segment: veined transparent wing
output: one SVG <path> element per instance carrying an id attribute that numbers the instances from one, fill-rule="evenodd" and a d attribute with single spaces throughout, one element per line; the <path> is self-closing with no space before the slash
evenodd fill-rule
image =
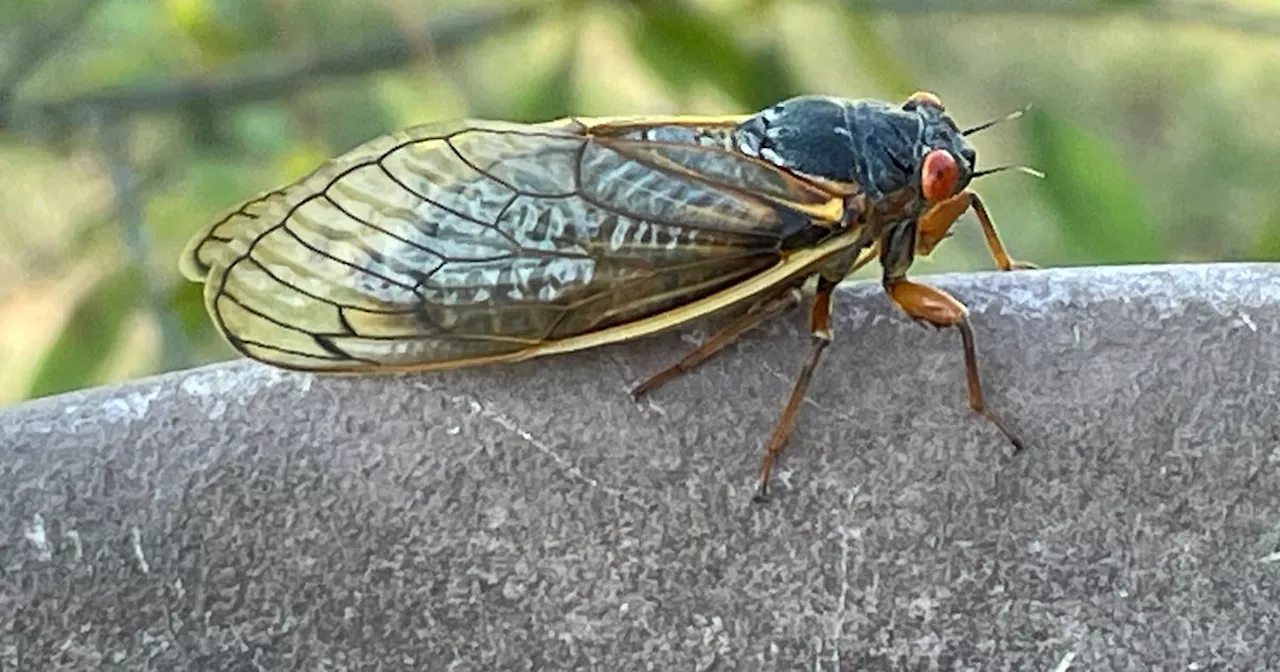
<path id="1" fill-rule="evenodd" d="M 251 199 L 207 226 L 185 250 L 180 269 L 189 279 L 205 281 L 205 306 L 230 344 L 249 357 L 286 368 L 336 372 L 446 368 L 491 361 L 505 361 L 608 342 L 665 328 L 660 317 L 768 273 L 780 277 L 796 244 L 808 250 L 829 236 L 841 212 L 842 196 L 719 145 L 724 129 L 708 122 L 702 132 L 679 132 L 680 124 L 670 121 L 663 132 L 628 122 L 595 123 L 570 119 L 534 125 L 473 121 L 421 126 L 375 139 L 329 162 L 296 183 Z"/>

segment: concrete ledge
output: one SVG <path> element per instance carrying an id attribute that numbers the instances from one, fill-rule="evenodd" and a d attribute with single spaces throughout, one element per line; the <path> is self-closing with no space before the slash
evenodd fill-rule
<path id="1" fill-rule="evenodd" d="M 25 670 L 142 669 L 825 669 L 1139 670 L 1280 668 L 1280 265 L 1243 264 L 1062 270 L 929 278 L 972 306 L 989 399 L 1029 443 L 1027 453 L 1009 460 L 1000 436 L 966 408 L 958 336 L 916 326 L 897 315 L 874 284 L 854 284 L 839 292 L 837 331 L 766 506 L 749 501 L 759 452 L 807 347 L 800 314 L 778 320 L 639 405 L 626 397 L 628 386 L 689 348 L 690 332 L 508 367 L 392 378 L 326 378 L 286 373 L 242 361 L 48 399 L 0 411 L 0 519 L 3 523 L 0 667 Z"/>

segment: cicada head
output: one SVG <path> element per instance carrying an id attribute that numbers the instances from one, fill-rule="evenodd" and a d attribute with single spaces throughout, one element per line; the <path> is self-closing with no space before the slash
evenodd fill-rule
<path id="1" fill-rule="evenodd" d="M 814 95 L 800 96 L 783 101 L 746 119 L 734 132 L 738 150 L 800 174 L 855 185 L 875 204 L 889 195 L 901 195 L 904 190 L 911 190 L 928 202 L 948 197 L 965 188 L 972 177 L 976 153 L 936 96 L 921 91 L 900 105 L 872 99 L 853 100 Z"/>
<path id="2" fill-rule="evenodd" d="M 928 202 L 939 202 L 955 195 L 966 188 L 973 177 L 976 160 L 976 151 L 966 138 L 964 133 L 947 113 L 944 105 L 936 95 L 922 90 L 911 95 L 901 106 L 902 110 L 917 117 L 920 131 L 919 136 L 917 174 L 919 193 Z"/>

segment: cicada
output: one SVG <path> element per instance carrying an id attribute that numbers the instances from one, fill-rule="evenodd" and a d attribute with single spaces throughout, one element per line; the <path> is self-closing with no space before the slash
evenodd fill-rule
<path id="1" fill-rule="evenodd" d="M 529 124 L 471 120 L 422 125 L 374 139 L 325 163 L 302 179 L 244 201 L 205 227 L 185 249 L 179 268 L 192 281 L 203 281 L 206 307 L 222 336 L 244 356 L 278 367 L 324 373 L 407 372 L 519 361 L 615 343 L 661 332 L 713 314 L 730 313 L 734 319 L 697 349 L 634 388 L 638 397 L 700 364 L 749 329 L 809 299 L 811 349 L 760 460 L 757 497 L 767 496 L 772 465 L 784 447 L 821 354 L 832 341 L 832 289 L 857 268 L 878 259 L 887 297 L 911 318 L 961 333 L 970 405 L 1020 450 L 1021 442 L 984 400 L 967 310 L 955 297 L 906 277 L 916 255 L 929 254 L 966 210 L 974 211 L 996 265 L 1004 271 L 1028 266 L 1008 257 L 981 199 L 967 187 L 981 172 L 966 136 L 999 120 L 961 131 L 936 95 L 920 91 L 901 103 L 811 95 L 793 97 L 754 114 L 717 117 L 572 118 Z"/>

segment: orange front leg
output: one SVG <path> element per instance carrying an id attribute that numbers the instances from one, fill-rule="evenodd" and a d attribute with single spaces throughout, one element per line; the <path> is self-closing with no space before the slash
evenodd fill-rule
<path id="1" fill-rule="evenodd" d="M 964 191 L 956 195 L 933 204 L 919 219 L 916 252 L 923 255 L 929 255 L 937 244 L 947 237 L 953 225 L 966 210 L 972 207 L 980 223 L 987 246 L 996 265 L 1002 271 L 1031 269 L 1036 268 L 1033 264 L 1015 261 L 1010 258 L 999 237 L 983 202 L 974 192 Z"/>
<path id="2" fill-rule="evenodd" d="M 940 329 L 946 327 L 957 327 L 961 334 L 964 352 L 969 401 L 972 409 L 992 422 L 1007 438 L 1013 445 L 1015 454 L 1023 449 L 1023 444 L 1004 421 L 988 409 L 982 389 L 977 365 L 975 339 L 968 318 L 968 311 L 965 306 L 944 291 L 904 279 L 894 279 L 885 281 L 885 288 L 892 301 L 910 317 L 927 322 Z"/>
<path id="3" fill-rule="evenodd" d="M 971 203 L 970 192 L 962 192 L 947 199 L 932 204 L 926 212 L 920 216 L 917 227 L 917 235 L 916 254 L 929 255 L 939 243 L 950 235 L 951 228 L 961 215 L 969 208 Z"/>

